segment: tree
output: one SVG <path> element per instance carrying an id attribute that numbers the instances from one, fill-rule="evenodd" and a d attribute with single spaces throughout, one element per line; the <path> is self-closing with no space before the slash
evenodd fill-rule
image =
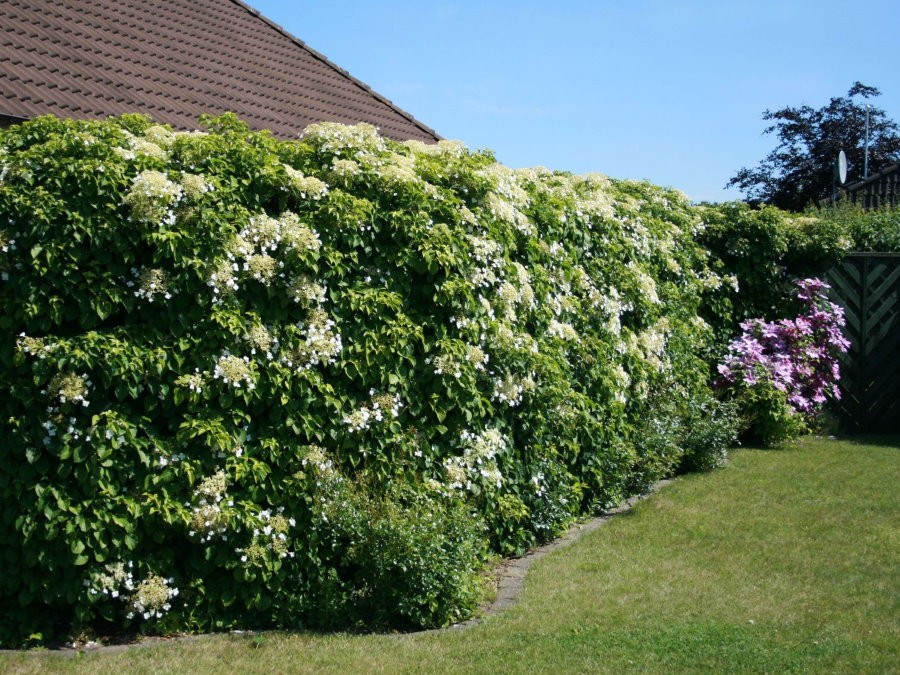
<path id="1" fill-rule="evenodd" d="M 855 82 L 845 97 L 832 98 L 829 104 L 819 109 L 803 106 L 764 112 L 763 119 L 775 122 L 764 130 L 765 134 L 776 133 L 779 143 L 755 168 L 742 168 L 725 186 L 739 188 L 750 203 L 766 203 L 790 210 L 799 210 L 831 194 L 834 164 L 840 149 L 847 155 L 849 181 L 863 179 L 865 135 L 867 100 L 881 95 L 879 89 Z M 869 175 L 900 160 L 900 137 L 897 123 L 888 118 L 882 109 L 869 107 Z"/>

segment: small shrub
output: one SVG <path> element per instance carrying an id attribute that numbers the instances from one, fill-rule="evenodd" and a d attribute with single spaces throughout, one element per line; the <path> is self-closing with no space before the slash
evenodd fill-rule
<path id="1" fill-rule="evenodd" d="M 731 401 L 720 401 L 713 396 L 689 400 L 685 423 L 685 431 L 682 441 L 684 451 L 679 468 L 681 472 L 707 471 L 721 466 L 727 460 L 727 450 L 735 444 L 739 436 L 741 423 L 737 405 Z"/>

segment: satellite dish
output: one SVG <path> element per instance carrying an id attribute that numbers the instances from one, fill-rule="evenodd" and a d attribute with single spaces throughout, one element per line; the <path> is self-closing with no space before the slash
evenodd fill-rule
<path id="1" fill-rule="evenodd" d="M 835 176 L 841 185 L 845 184 L 847 177 L 847 159 L 844 151 L 840 149 L 835 165 Z"/>

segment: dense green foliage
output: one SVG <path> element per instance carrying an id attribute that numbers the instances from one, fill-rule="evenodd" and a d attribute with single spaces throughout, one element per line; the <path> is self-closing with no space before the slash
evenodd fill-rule
<path id="1" fill-rule="evenodd" d="M 867 114 L 869 135 L 868 166 L 870 175 L 900 160 L 900 128 L 884 111 L 864 102 L 880 95 L 879 89 L 856 82 L 845 96 L 832 98 L 828 104 L 818 109 L 805 105 L 764 112 L 762 119 L 775 122 L 764 130 L 764 134 L 775 133 L 779 144 L 755 167 L 741 169 L 729 182 L 727 187 L 735 186 L 742 190 L 749 201 L 756 204 L 763 203 L 794 211 L 799 211 L 831 196 L 834 183 L 833 168 L 841 149 L 847 157 L 849 182 L 853 182 L 864 179 Z"/>
<path id="2" fill-rule="evenodd" d="M 806 215 L 829 224 L 838 229 L 852 242 L 852 250 L 868 252 L 900 252 L 900 208 L 864 209 L 847 201 L 835 205 L 808 210 Z"/>
<path id="3" fill-rule="evenodd" d="M 726 281 L 718 292 L 710 295 L 704 309 L 704 317 L 715 330 L 718 344 L 722 345 L 740 332 L 740 323 L 753 318 L 772 320 L 790 316 L 796 311 L 793 293 L 793 280 L 800 278 L 821 276 L 847 252 L 853 248 L 853 240 L 843 222 L 831 218 L 793 215 L 772 207 L 755 208 L 739 202 L 697 206 L 705 224 L 698 236 L 699 242 L 709 251 L 711 267 Z"/>
<path id="4" fill-rule="evenodd" d="M 369 126 L 312 125 L 300 141 L 284 142 L 248 130 L 231 115 L 209 120 L 210 132 L 174 133 L 137 116 L 102 123 L 41 118 L 2 132 L 0 150 L 0 444 L 0 548 L 9 573 L 0 580 L 0 643 L 60 635 L 85 624 L 158 630 L 269 626 L 433 626 L 452 622 L 474 607 L 479 566 L 487 552 L 516 553 L 555 535 L 579 514 L 606 507 L 681 467 L 715 465 L 734 431 L 734 411 L 714 400 L 709 387 L 713 332 L 699 316 L 704 302 L 720 334 L 735 310 L 697 237 L 729 229 L 712 210 L 694 210 L 680 194 L 644 183 L 536 170 L 508 170 L 487 154 L 447 142 L 432 145 L 387 142 Z M 729 269 L 744 259 L 741 253 L 719 271 L 750 279 L 755 268 Z"/>

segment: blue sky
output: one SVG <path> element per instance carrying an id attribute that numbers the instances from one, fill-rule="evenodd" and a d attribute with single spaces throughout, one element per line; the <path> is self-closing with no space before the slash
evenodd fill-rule
<path id="1" fill-rule="evenodd" d="M 697 0 L 682 2 L 658 0 L 558 0 L 478 1 L 248 0 L 253 7 L 445 137 L 494 151 L 499 161 L 512 167 L 539 166 L 581 173 L 596 171 L 615 177 L 643 179 L 684 190 L 694 201 L 736 199 L 740 193 L 722 188 L 740 167 L 755 165 L 776 143 L 763 134 L 762 111 L 792 105 L 823 106 L 858 80 L 883 91 L 873 103 L 900 122 L 900 79 L 895 41 L 900 24 L 900 0 L 858 0 L 854 2 L 770 0 Z"/>

